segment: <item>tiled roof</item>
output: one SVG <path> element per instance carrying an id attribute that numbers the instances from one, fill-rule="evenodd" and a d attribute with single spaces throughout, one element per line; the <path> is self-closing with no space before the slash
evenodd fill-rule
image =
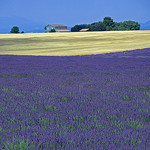
<path id="1" fill-rule="evenodd" d="M 59 24 L 52 24 L 52 26 L 57 27 L 67 27 L 67 26 Z"/>

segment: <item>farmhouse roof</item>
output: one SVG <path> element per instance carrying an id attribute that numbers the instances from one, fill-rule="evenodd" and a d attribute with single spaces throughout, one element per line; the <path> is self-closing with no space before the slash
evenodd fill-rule
<path id="1" fill-rule="evenodd" d="M 84 32 L 89 31 L 89 28 L 83 28 L 85 29 L 81 29 L 80 32 Z"/>
<path id="2" fill-rule="evenodd" d="M 60 24 L 52 24 L 52 26 L 57 27 L 67 27 L 67 26 Z"/>

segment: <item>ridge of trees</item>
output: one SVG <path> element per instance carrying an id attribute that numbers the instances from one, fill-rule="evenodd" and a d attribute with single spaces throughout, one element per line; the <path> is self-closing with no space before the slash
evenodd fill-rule
<path id="1" fill-rule="evenodd" d="M 132 21 L 126 21 L 117 23 L 116 21 L 115 23 L 111 17 L 106 17 L 103 19 L 103 23 L 102 21 L 91 23 L 93 24 L 87 24 L 75 25 L 75 26 L 71 28 L 71 32 L 76 32 L 80 31 L 80 30 L 85 28 L 89 28 L 89 31 L 117 31 L 132 30 L 140 30 L 140 24 L 138 22 Z"/>

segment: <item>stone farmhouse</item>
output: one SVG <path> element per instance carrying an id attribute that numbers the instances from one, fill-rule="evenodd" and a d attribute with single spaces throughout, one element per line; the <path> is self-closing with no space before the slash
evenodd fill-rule
<path id="1" fill-rule="evenodd" d="M 54 24 L 50 25 L 47 25 L 46 28 L 46 32 L 50 32 L 52 30 L 50 29 L 55 29 L 56 32 L 69 32 L 71 31 L 67 30 L 67 26 L 60 24 Z"/>

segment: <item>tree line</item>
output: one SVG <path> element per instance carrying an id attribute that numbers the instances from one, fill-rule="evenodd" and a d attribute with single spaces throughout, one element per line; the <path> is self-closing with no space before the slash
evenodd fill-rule
<path id="1" fill-rule="evenodd" d="M 115 23 L 111 17 L 106 17 L 102 20 L 104 21 L 95 22 L 91 24 L 87 24 L 75 25 L 75 26 L 71 28 L 71 32 L 77 32 L 81 30 L 82 29 L 88 28 L 90 32 L 91 31 L 117 31 L 132 30 L 140 30 L 140 24 L 138 22 L 132 21 L 126 21 L 117 23 L 116 21 Z M 19 33 L 19 27 L 15 26 L 11 29 L 10 33 Z M 55 29 L 53 29 L 49 32 L 56 32 Z M 23 33 L 24 33 L 24 31 L 20 32 Z M 46 29 L 46 28 L 47 27 L 43 28 Z"/>
<path id="2" fill-rule="evenodd" d="M 77 32 L 81 30 L 82 29 L 88 28 L 90 32 L 91 31 L 117 31 L 132 30 L 140 30 L 140 24 L 138 22 L 132 21 L 126 21 L 117 23 L 116 21 L 115 23 L 111 17 L 106 17 L 102 20 L 104 21 L 95 22 L 91 24 L 87 24 L 75 25 L 75 26 L 71 28 L 71 32 Z"/>

